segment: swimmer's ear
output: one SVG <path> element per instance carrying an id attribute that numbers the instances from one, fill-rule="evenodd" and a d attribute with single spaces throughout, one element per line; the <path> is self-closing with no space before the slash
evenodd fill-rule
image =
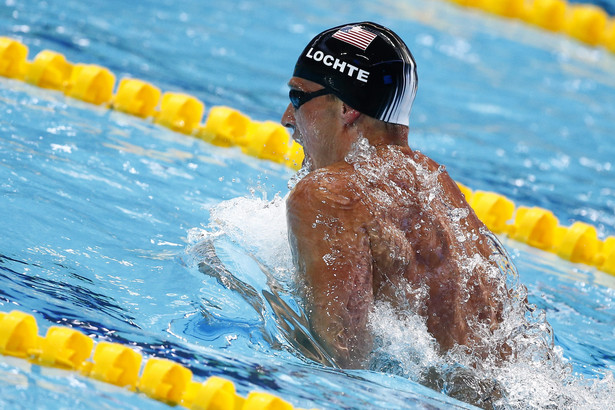
<path id="1" fill-rule="evenodd" d="M 341 113 L 345 125 L 351 125 L 355 123 L 358 118 L 362 115 L 360 112 L 344 103 L 342 103 Z"/>

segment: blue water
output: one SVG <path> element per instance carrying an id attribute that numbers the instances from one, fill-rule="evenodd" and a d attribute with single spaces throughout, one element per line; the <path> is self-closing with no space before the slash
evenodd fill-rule
<path id="1" fill-rule="evenodd" d="M 284 314 L 302 311 L 291 287 L 292 270 L 286 243 L 283 201 L 291 171 L 278 165 L 248 157 L 236 149 L 218 148 L 126 115 L 66 98 L 59 94 L 0 77 L 0 171 L 2 234 L 0 241 L 0 311 L 20 310 L 35 314 L 42 335 L 53 323 L 74 327 L 96 338 L 131 345 L 141 352 L 182 362 L 201 380 L 213 374 L 231 378 L 242 396 L 255 389 L 271 392 L 299 407 L 344 408 L 469 407 L 404 377 L 369 371 L 345 371 L 323 367 L 303 355 L 286 323 L 301 328 Z M 105 65 L 119 77 L 130 76 L 149 81 L 165 91 L 183 91 L 199 97 L 208 107 L 227 104 L 258 120 L 277 120 L 287 105 L 287 81 L 298 54 L 311 37 L 324 28 L 349 21 L 374 20 L 393 28 L 407 41 L 419 65 L 419 90 L 411 120 L 410 144 L 446 165 L 453 178 L 473 188 L 501 192 L 519 205 L 541 206 L 554 212 L 564 226 L 578 220 L 597 226 L 601 238 L 615 234 L 615 149 L 611 139 L 615 128 L 615 56 L 601 49 L 590 49 L 563 36 L 434 1 L 405 2 L 401 1 L 307 2 L 252 2 L 144 1 L 131 6 L 119 1 L 6 1 L 0 8 L 1 32 L 28 45 L 31 58 L 44 48 L 63 53 L 70 61 Z M 528 287 L 529 301 L 544 311 L 553 331 L 556 350 L 572 367 L 569 377 L 562 367 L 550 372 L 536 365 L 544 380 L 526 368 L 509 370 L 505 380 L 526 394 L 514 404 L 524 407 L 545 407 L 553 397 L 544 391 L 560 391 L 568 408 L 608 408 L 613 402 L 615 278 L 586 266 L 570 263 L 502 237 L 518 269 L 521 282 Z M 0 357 L 0 408 L 165 408 L 164 404 L 63 371 L 30 366 L 22 361 Z M 221 269 L 198 270 L 213 244 Z"/>
<path id="2" fill-rule="evenodd" d="M 615 4 L 613 1 L 609 0 L 591 0 L 587 1 L 577 0 L 573 0 L 569 3 L 591 4 L 598 6 L 605 10 L 608 14 L 612 16 L 615 15 Z"/>

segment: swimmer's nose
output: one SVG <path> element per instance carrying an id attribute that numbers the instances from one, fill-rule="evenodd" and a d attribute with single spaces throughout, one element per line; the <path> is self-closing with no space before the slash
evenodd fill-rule
<path id="1" fill-rule="evenodd" d="M 289 128 L 294 132 L 296 124 L 295 123 L 294 111 L 294 107 L 289 103 L 280 121 L 283 126 Z"/>

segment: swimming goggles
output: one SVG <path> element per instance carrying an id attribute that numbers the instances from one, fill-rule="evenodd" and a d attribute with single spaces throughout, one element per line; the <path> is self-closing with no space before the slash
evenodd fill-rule
<path id="1" fill-rule="evenodd" d="M 291 89 L 289 92 L 289 98 L 294 109 L 297 110 L 304 104 L 312 99 L 323 95 L 332 94 L 332 92 L 326 88 L 323 88 L 313 92 L 307 92 L 296 89 Z"/>

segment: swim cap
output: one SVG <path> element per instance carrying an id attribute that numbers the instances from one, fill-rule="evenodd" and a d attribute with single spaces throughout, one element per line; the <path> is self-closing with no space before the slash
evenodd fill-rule
<path id="1" fill-rule="evenodd" d="M 409 49 L 399 36 L 383 26 L 369 22 L 363 22 L 339 26 L 325 31 L 315 37 L 307 46 L 297 61 L 293 75 L 320 84 L 329 89 L 342 101 L 360 112 L 385 122 L 408 126 L 410 113 L 415 96 L 418 82 L 415 61 Z"/>

